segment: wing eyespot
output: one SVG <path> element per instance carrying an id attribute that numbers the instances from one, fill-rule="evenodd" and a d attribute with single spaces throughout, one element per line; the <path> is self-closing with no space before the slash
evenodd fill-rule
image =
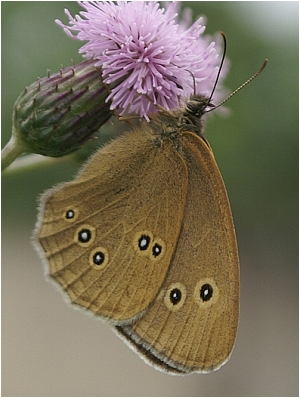
<path id="1" fill-rule="evenodd" d="M 89 258 L 89 262 L 92 267 L 97 270 L 101 270 L 105 268 L 108 263 L 109 259 L 109 255 L 107 250 L 105 248 L 101 247 L 97 247 L 91 251 Z"/>
<path id="2" fill-rule="evenodd" d="M 95 228 L 89 225 L 81 225 L 76 231 L 74 235 L 74 242 L 83 247 L 87 247 L 91 245 L 94 241 L 96 236 L 96 232 Z"/>
<path id="3" fill-rule="evenodd" d="M 142 234 L 139 239 L 138 242 L 138 248 L 142 251 L 144 251 L 148 249 L 151 239 L 151 237 L 147 234 Z"/>
<path id="4" fill-rule="evenodd" d="M 63 213 L 63 217 L 65 220 L 66 221 L 72 223 L 78 219 L 79 215 L 79 210 L 74 206 L 69 206 L 65 208 Z"/>
<path id="5" fill-rule="evenodd" d="M 163 240 L 159 238 L 154 238 L 152 233 L 149 231 L 142 231 L 135 234 L 133 241 L 133 246 L 135 251 L 142 256 L 147 256 L 150 260 L 154 261 L 158 259 L 162 259 L 166 249 L 166 246 Z"/>
<path id="6" fill-rule="evenodd" d="M 169 286 L 169 287 L 166 291 L 164 297 L 164 303 L 169 310 L 173 312 L 178 311 L 183 305 L 185 301 L 186 297 L 186 289 L 184 285 L 178 282 L 179 283 L 174 283 Z"/>
<path id="7" fill-rule="evenodd" d="M 194 298 L 196 302 L 200 307 L 207 308 L 214 304 L 218 301 L 219 295 L 219 290 L 215 281 L 213 278 L 204 278 L 199 281 L 196 285 L 194 292 Z"/>

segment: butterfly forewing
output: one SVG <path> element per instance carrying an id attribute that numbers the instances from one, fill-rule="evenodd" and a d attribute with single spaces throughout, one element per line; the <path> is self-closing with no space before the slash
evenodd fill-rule
<path id="1" fill-rule="evenodd" d="M 62 286 L 69 296 L 72 302 L 88 309 L 94 313 L 118 323 L 134 319 L 141 315 L 158 294 L 169 267 L 178 240 L 187 194 L 187 167 L 170 142 L 157 142 L 156 138 L 146 132 L 134 131 L 114 141 L 95 154 L 75 181 L 60 186 L 46 193 L 42 199 L 40 214 L 41 223 L 38 227 L 39 241 L 50 266 L 50 276 Z"/>

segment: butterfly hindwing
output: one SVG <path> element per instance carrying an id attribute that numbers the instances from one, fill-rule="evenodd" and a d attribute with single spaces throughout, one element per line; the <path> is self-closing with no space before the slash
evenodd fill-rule
<path id="1" fill-rule="evenodd" d="M 236 241 L 230 208 L 224 184 L 210 148 L 204 140 L 192 133 L 185 133 L 181 139 L 182 153 L 188 169 L 188 196 L 180 235 L 167 277 L 153 306 L 138 320 L 129 325 L 116 326 L 118 333 L 148 362 L 162 370 L 173 373 L 207 372 L 218 368 L 227 361 L 233 348 L 238 323 L 239 303 L 239 266 Z"/>

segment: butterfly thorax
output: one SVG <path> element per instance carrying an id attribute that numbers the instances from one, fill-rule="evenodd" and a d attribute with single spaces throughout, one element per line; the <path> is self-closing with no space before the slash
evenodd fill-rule
<path id="1" fill-rule="evenodd" d="M 160 109 L 159 113 L 154 115 L 150 115 L 150 121 L 149 126 L 152 132 L 157 138 L 157 143 L 161 144 L 164 140 L 169 139 L 173 142 L 176 148 L 180 149 L 181 134 L 187 132 L 191 132 L 196 134 L 204 139 L 203 134 L 203 122 L 202 118 L 207 107 L 213 107 L 214 105 L 210 102 L 208 97 L 200 94 L 193 95 L 188 99 L 183 107 L 171 110 Z"/>

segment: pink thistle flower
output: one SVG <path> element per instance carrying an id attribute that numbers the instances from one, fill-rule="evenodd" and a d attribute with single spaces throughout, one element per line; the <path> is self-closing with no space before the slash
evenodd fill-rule
<path id="1" fill-rule="evenodd" d="M 179 106 L 179 99 L 193 94 L 194 86 L 193 75 L 196 82 L 196 91 L 209 96 L 213 87 L 219 67 L 222 48 L 208 37 L 202 35 L 205 29 L 203 16 L 201 17 L 187 29 L 188 17 L 180 23 L 176 22 L 178 2 L 173 2 L 164 9 L 155 1 L 146 2 L 142 1 L 134 2 L 119 1 L 115 3 L 110 1 L 95 1 L 93 2 L 78 2 L 86 11 L 82 11 L 75 18 L 66 10 L 69 20 L 69 27 L 58 20 L 56 22 L 73 38 L 88 42 L 79 49 L 85 58 L 95 58 L 95 66 L 101 66 L 103 81 L 112 88 L 107 100 L 111 102 L 111 109 L 118 109 L 120 114 L 137 114 L 148 119 L 147 114 L 157 111 L 153 104 L 158 104 L 167 109 L 172 109 Z M 222 81 L 227 72 L 227 66 L 222 71 L 216 92 L 213 100 L 220 100 L 224 93 L 222 86 Z"/>

